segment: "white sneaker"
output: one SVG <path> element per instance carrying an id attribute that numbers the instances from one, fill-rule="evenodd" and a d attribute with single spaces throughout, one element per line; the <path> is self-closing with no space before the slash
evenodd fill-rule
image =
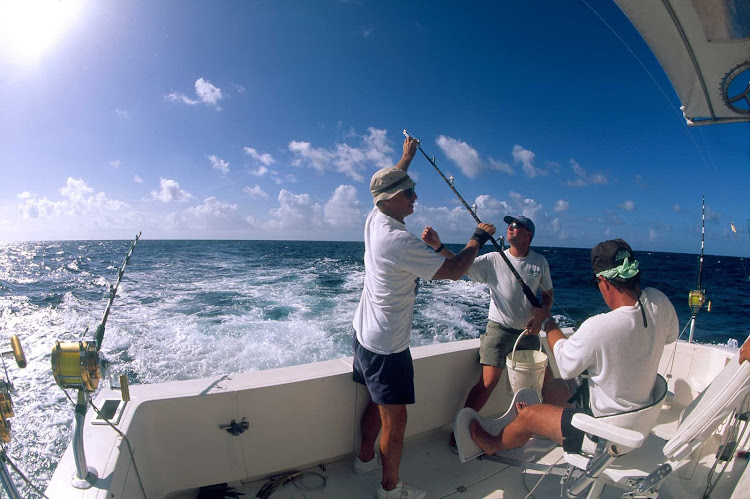
<path id="1" fill-rule="evenodd" d="M 387 491 L 383 488 L 381 483 L 377 489 L 377 499 L 424 499 L 427 492 L 403 481 L 399 481 L 394 489 Z"/>
<path id="2" fill-rule="evenodd" d="M 355 474 L 362 474 L 382 469 L 382 465 L 380 459 L 380 455 L 376 453 L 374 458 L 368 461 L 364 462 L 360 460 L 358 456 L 355 459 L 353 463 L 353 470 Z"/>

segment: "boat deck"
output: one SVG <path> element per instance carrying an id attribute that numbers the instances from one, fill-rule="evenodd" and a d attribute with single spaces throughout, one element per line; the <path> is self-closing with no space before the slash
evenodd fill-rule
<path id="1" fill-rule="evenodd" d="M 544 476 L 542 472 L 510 466 L 484 459 L 477 459 L 461 464 L 457 456 L 448 448 L 449 429 L 406 442 L 401 467 L 401 478 L 426 490 L 428 498 L 516 498 L 533 497 L 540 498 L 561 497 L 560 477 L 555 475 Z M 359 475 L 352 473 L 353 456 L 336 462 L 303 470 L 303 474 L 293 482 L 287 482 L 270 496 L 274 499 L 326 498 L 331 499 L 354 498 L 374 498 L 376 488 L 380 480 L 380 471 Z M 690 482 L 692 490 L 688 491 L 683 488 L 685 480 L 674 477 L 664 483 L 659 497 L 668 498 L 701 497 L 713 459 L 711 453 L 701 461 L 692 474 Z M 732 491 L 746 468 L 747 459 L 738 459 L 730 463 L 712 496 L 717 498 L 748 497 L 732 495 Z M 244 497 L 253 498 L 269 479 L 245 483 L 240 482 L 228 484 L 237 492 L 245 493 Z M 548 465 L 563 463 L 562 451 L 559 447 L 554 449 L 539 462 Z M 614 487 L 606 487 L 601 498 L 620 498 L 623 491 Z M 184 499 L 198 497 L 198 491 L 184 491 L 178 494 L 170 495 L 168 499 Z M 742 443 L 741 448 L 748 448 L 747 436 Z M 532 496 L 528 494 L 536 486 Z"/>

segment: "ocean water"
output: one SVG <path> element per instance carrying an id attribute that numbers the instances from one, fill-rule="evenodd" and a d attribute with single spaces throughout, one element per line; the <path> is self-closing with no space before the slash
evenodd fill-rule
<path id="1" fill-rule="evenodd" d="M 109 318 L 101 352 L 109 362 L 113 377 L 126 373 L 131 383 L 153 383 L 297 365 L 350 355 L 351 321 L 360 296 L 364 275 L 362 242 L 227 241 L 144 241 L 140 241 L 127 268 Z M 50 355 L 55 341 L 79 340 L 88 328 L 90 337 L 103 316 L 111 285 L 131 241 L 68 241 L 0 244 L 0 350 L 10 350 L 9 336 L 17 334 L 24 348 L 29 367 L 20 371 L 11 358 L 4 361 L 15 389 L 12 440 L 6 447 L 10 458 L 36 486 L 44 489 L 71 438 L 73 406 L 51 376 Z M 411 345 L 422 345 L 477 337 L 485 327 L 489 296 L 484 286 L 464 280 L 423 282 L 417 298 Z M 742 343 L 750 331 L 750 290 L 740 258 L 705 256 L 703 285 L 712 304 L 711 312 L 700 311 L 696 328 L 697 342 L 726 344 L 732 338 Z M 590 274 L 588 249 L 534 248 L 549 259 L 555 293 L 554 313 L 563 325 L 572 325 L 607 309 L 597 290 L 586 283 Z M 696 284 L 698 255 L 638 252 L 645 285 L 659 288 L 674 302 L 683 328 L 691 317 L 686 295 Z M 21 495 L 33 497 L 33 491 L 12 473 Z"/>

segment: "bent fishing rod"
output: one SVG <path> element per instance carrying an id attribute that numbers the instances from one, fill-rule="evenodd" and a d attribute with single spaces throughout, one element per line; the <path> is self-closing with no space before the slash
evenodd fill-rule
<path id="1" fill-rule="evenodd" d="M 109 300 L 102 319 L 95 332 L 96 350 L 99 351 L 101 347 L 108 317 L 126 267 L 132 255 L 134 249 L 141 235 L 140 231 L 136 236 L 129 249 L 121 266 L 118 270 L 118 275 L 116 283 L 114 286 L 110 286 Z"/>
<path id="2" fill-rule="evenodd" d="M 509 260 L 500 246 L 494 237 L 490 236 L 490 240 L 495 248 L 509 268 L 517 281 L 521 285 L 524 295 L 526 296 L 533 307 L 541 308 L 541 304 L 535 295 L 524 281 L 518 272 Z M 467 203 L 454 186 L 452 181 L 448 179 L 438 167 L 433 159 L 429 157 L 421 147 L 421 141 L 410 135 L 405 128 L 402 133 L 407 137 L 417 141 L 419 151 L 423 154 L 428 161 L 451 189 L 469 212 L 478 225 L 482 223 L 472 208 Z"/>

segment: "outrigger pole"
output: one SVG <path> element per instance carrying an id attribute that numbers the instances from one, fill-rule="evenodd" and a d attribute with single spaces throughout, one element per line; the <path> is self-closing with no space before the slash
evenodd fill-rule
<path id="1" fill-rule="evenodd" d="M 540 302 L 525 282 L 504 253 L 503 249 L 491 235 L 490 240 L 513 274 L 517 281 L 521 286 L 524 294 L 529 300 L 533 307 L 541 308 Z M 430 158 L 421 147 L 421 141 L 410 135 L 405 128 L 402 133 L 407 137 L 416 140 L 418 144 L 418 148 L 428 161 L 456 195 L 478 224 L 482 223 L 472 208 L 467 203 L 455 188 L 453 184 L 452 177 L 450 181 L 436 165 L 434 158 Z"/>
<path id="2" fill-rule="evenodd" d="M 689 291 L 689 303 L 692 313 L 690 321 L 690 330 L 688 342 L 692 344 L 697 315 L 700 309 L 704 306 L 706 299 L 705 289 L 702 288 L 702 275 L 704 252 L 705 222 L 705 195 L 702 198 L 702 222 L 701 245 L 697 281 L 697 289 Z M 710 300 L 707 309 L 710 312 Z"/>

